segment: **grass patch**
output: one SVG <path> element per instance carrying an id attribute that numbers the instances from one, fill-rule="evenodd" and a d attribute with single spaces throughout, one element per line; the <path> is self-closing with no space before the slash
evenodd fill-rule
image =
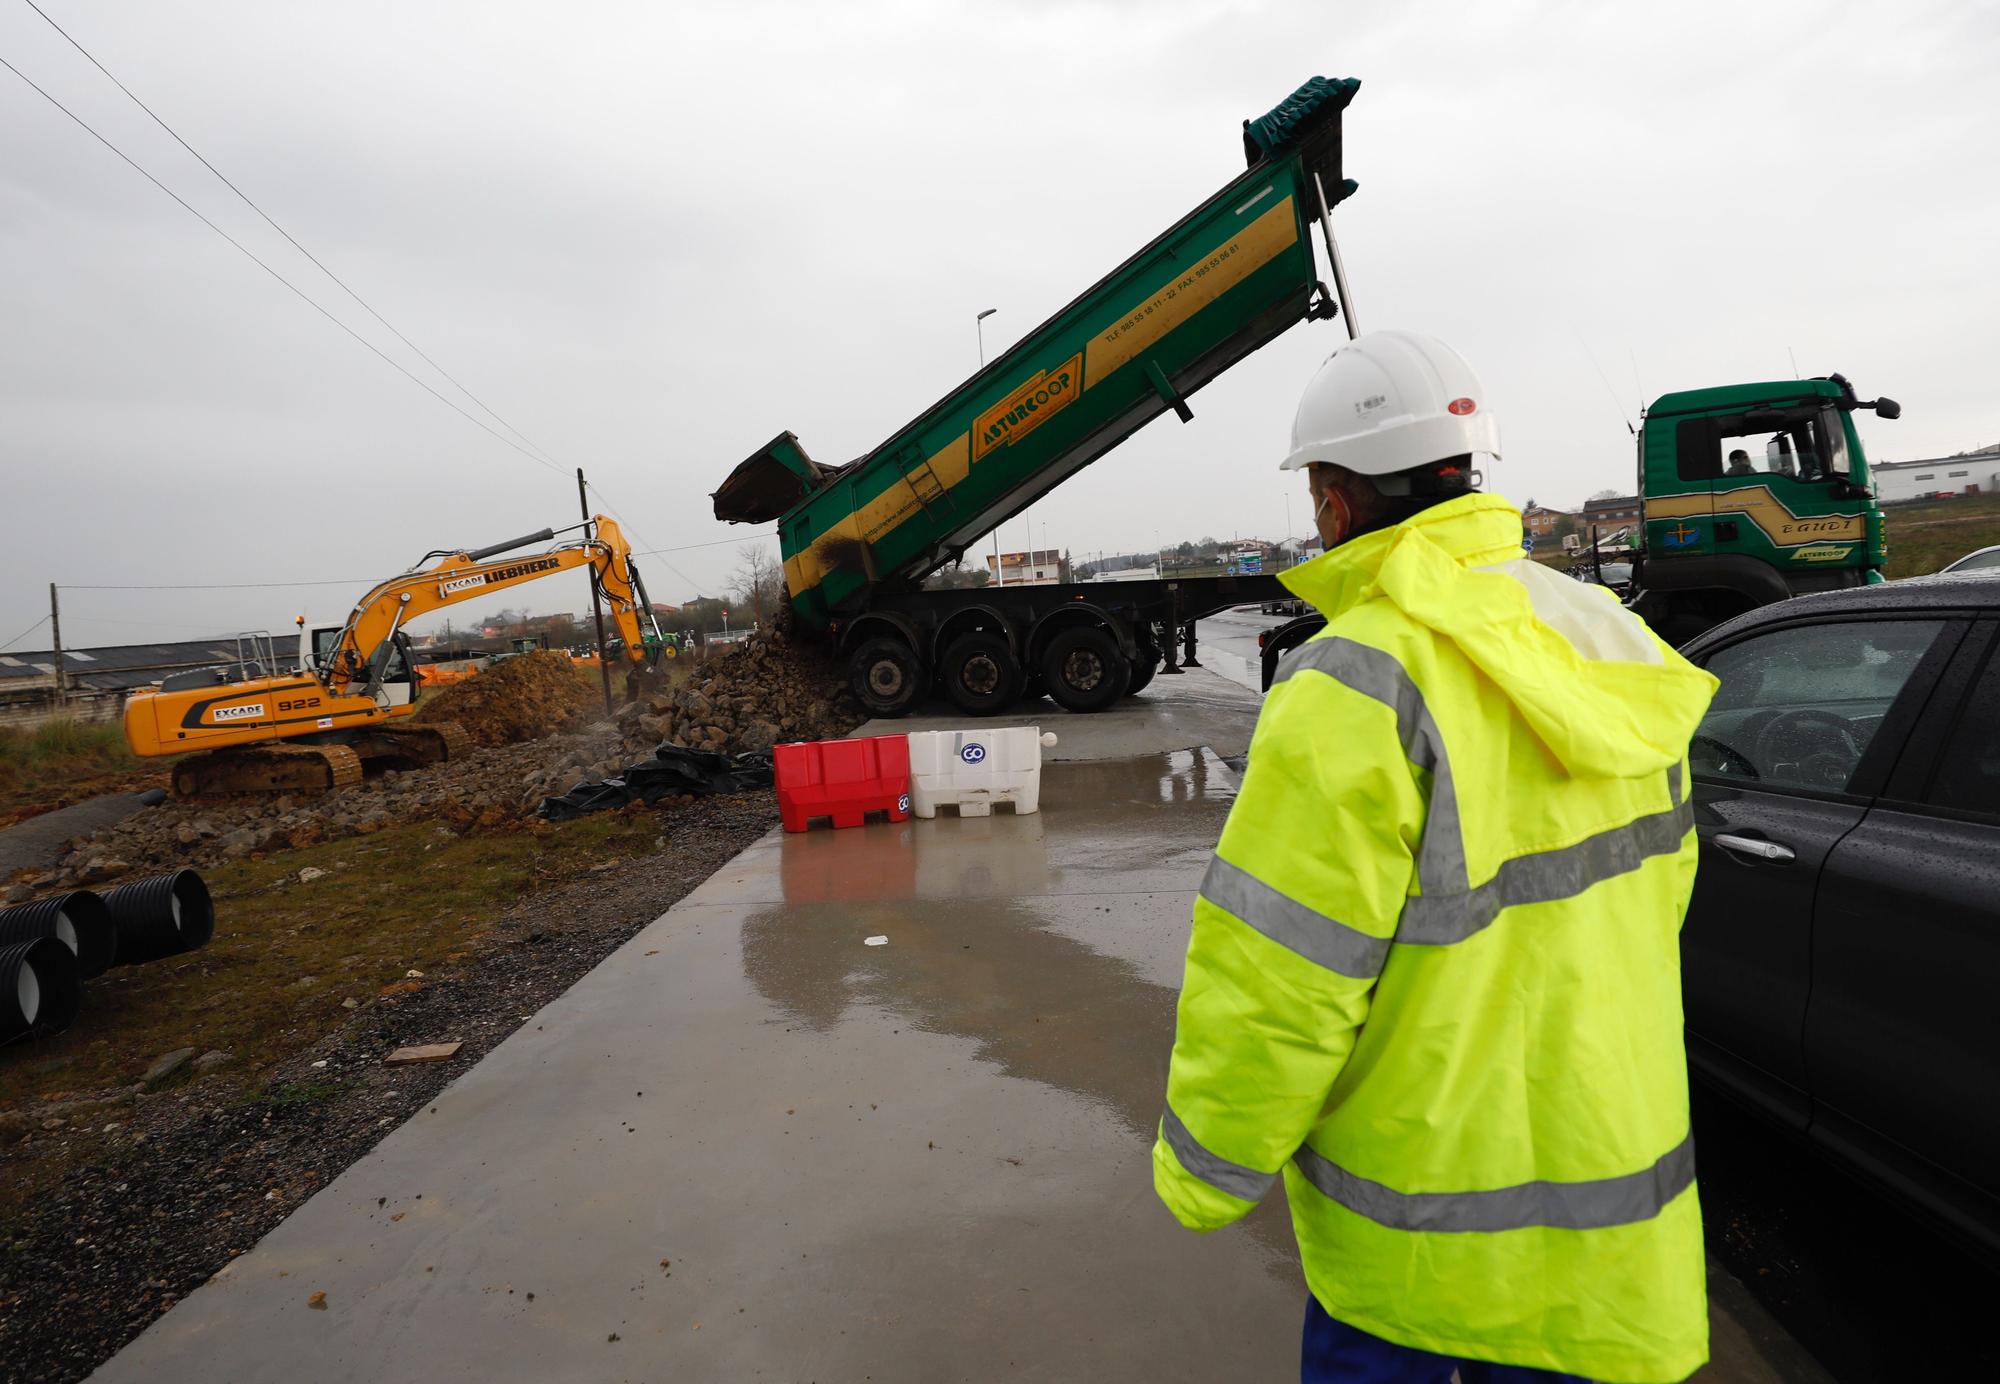
<path id="1" fill-rule="evenodd" d="M 517 831 L 482 831 L 458 838 L 428 820 L 204 872 L 216 900 L 216 938 L 200 952 L 112 972 L 85 984 L 82 1011 L 70 1031 L 42 1044 L 0 1047 L 0 1109 L 133 1082 L 157 1056 L 183 1046 L 232 1052 L 236 1058 L 216 1078 L 257 1083 L 278 1060 L 317 1041 L 348 1018 L 342 1000 L 372 1001 L 412 992 L 430 983 L 430 973 L 497 945 L 492 922 L 508 906 L 606 863 L 653 852 L 662 824 L 649 809 L 601 813 L 558 826 L 535 822 Z M 296 875 L 308 865 L 329 873 L 302 885 Z"/>
<path id="2" fill-rule="evenodd" d="M 159 761 L 148 762 L 132 754 L 118 723 L 89 723 L 70 716 L 57 716 L 35 728 L 0 727 L 0 826 L 104 792 L 164 782 L 165 770 Z"/>
<path id="3" fill-rule="evenodd" d="M 1884 574 L 1891 579 L 1928 574 L 1974 550 L 2000 542 L 2000 496 L 1979 495 L 1942 501 L 1923 501 L 1885 507 L 1884 512 L 1889 554 Z"/>

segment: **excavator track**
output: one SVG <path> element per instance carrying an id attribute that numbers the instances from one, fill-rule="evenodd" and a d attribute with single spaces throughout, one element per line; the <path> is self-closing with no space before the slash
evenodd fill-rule
<path id="1" fill-rule="evenodd" d="M 262 792 L 321 792 L 357 783 L 363 779 L 362 759 L 350 747 L 336 744 L 307 745 L 281 744 L 233 748 L 192 755 L 175 764 L 172 775 L 173 790 L 178 797 L 199 797 Z"/>
<path id="2" fill-rule="evenodd" d="M 469 735 L 459 724 L 448 722 L 416 724 L 405 722 L 378 725 L 344 736 L 342 742 L 366 763 L 386 761 L 387 767 L 418 768 L 463 757 L 474 748 Z"/>

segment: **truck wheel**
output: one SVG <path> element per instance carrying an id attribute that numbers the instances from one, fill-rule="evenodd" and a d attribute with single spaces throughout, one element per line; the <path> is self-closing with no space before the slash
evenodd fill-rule
<path id="1" fill-rule="evenodd" d="M 1163 661 L 1163 657 L 1143 644 L 1140 650 L 1140 660 L 1132 665 L 1131 675 L 1124 695 L 1129 697 L 1137 694 L 1152 681 Z"/>
<path id="2" fill-rule="evenodd" d="M 873 715 L 881 717 L 898 717 L 906 714 L 922 696 L 927 682 L 922 660 L 909 645 L 898 639 L 884 636 L 868 639 L 857 647 L 849 661 L 849 683 L 854 694 Z"/>
<path id="3" fill-rule="evenodd" d="M 1078 713 L 1103 710 L 1122 696 L 1130 678 L 1131 668 L 1112 636 L 1099 626 L 1084 626 L 1063 631 L 1052 637 L 1041 658 L 1041 671 L 1049 696 L 1065 709 Z"/>
<path id="4" fill-rule="evenodd" d="M 975 716 L 990 716 L 1006 710 L 1018 697 L 1023 679 L 1022 669 L 1005 638 L 987 633 L 971 633 L 954 640 L 942 657 L 939 673 L 945 696 L 961 710 Z"/>

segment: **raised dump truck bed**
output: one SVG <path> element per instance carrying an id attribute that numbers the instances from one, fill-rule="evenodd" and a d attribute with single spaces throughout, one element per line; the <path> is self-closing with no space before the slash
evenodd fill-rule
<path id="1" fill-rule="evenodd" d="M 716 517 L 733 522 L 777 522 L 792 609 L 803 624 L 829 629 L 854 656 L 856 689 L 876 712 L 903 711 L 928 688 L 933 674 L 967 710 L 1000 710 L 1041 673 L 1054 636 L 1105 605 L 1101 585 L 920 593 L 922 579 L 1169 408 L 1189 418 L 1188 398 L 1201 386 L 1299 321 L 1335 315 L 1339 303 L 1319 280 L 1310 232 L 1355 186 L 1342 177 L 1341 119 L 1359 83 L 1315 77 L 1267 115 L 1243 123 L 1248 169 L 867 455 L 842 468 L 816 464 L 788 431 L 738 465 L 714 496 Z M 1092 641 L 1098 681 L 1079 689 L 1067 674 L 1043 679 L 1064 704 L 1098 703 L 1107 681 L 1141 685 L 1197 615 L 1277 590 L 1272 579 L 1236 578 L 1208 593 L 1198 581 L 1137 584 L 1158 589 L 1150 603 L 1129 592 L 1115 602 L 1130 614 L 1090 616 L 1109 641 Z M 986 636 L 976 659 L 951 646 L 971 634 Z M 878 646 L 899 642 L 909 650 L 905 659 Z M 969 670 L 981 688 L 952 684 Z"/>

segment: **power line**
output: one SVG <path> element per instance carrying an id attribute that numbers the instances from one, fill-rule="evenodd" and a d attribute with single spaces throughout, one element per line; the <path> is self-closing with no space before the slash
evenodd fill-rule
<path id="1" fill-rule="evenodd" d="M 344 579 L 334 579 L 288 582 L 265 582 L 194 584 L 60 584 L 61 591 L 123 590 L 201 590 L 285 588 L 338 585 L 348 586 L 359 585 L 365 582 L 379 582 L 380 578 Z"/>
<path id="2" fill-rule="evenodd" d="M 204 156 L 194 148 L 77 40 L 52 19 L 34 0 L 24 0 L 28 5 L 157 124 L 239 198 L 381 324 L 482 410 L 553 465 L 553 460 L 547 452 L 473 393 L 391 323 L 278 223 Z"/>
<path id="3" fill-rule="evenodd" d="M 43 615 L 28 627 L 12 638 L 0 645 L 1 651 L 17 643 L 49 620 L 49 615 Z"/>
<path id="4" fill-rule="evenodd" d="M 736 545 L 761 539 L 776 537 L 778 532 L 774 530 L 766 533 L 757 533 L 724 539 L 693 543 L 665 548 L 635 551 L 633 556 L 648 556 L 717 546 Z"/>
<path id="5" fill-rule="evenodd" d="M 182 198 L 48 92 L 1 56 L 0 63 L 122 160 L 277 281 L 375 355 L 442 403 L 508 447 L 558 475 L 564 474 L 560 468 L 498 432 L 441 393 L 346 324 Z"/>

